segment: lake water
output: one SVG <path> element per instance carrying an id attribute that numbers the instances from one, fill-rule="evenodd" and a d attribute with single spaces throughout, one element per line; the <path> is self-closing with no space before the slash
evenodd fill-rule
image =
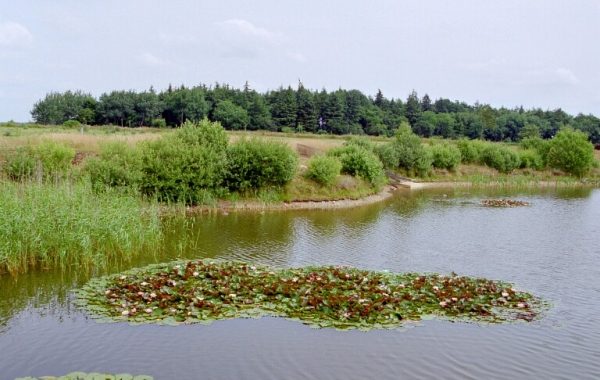
<path id="1" fill-rule="evenodd" d="M 198 216 L 185 226 L 172 225 L 168 228 L 169 246 L 165 251 L 147 255 L 131 263 L 113 263 L 108 272 L 179 258 L 219 257 L 279 266 L 331 264 L 397 272 L 416 271 L 460 274 L 508 281 L 553 303 L 551 308 L 539 322 L 501 325 L 483 325 L 425 320 L 415 327 L 365 332 L 310 328 L 297 322 L 271 318 L 219 321 L 210 325 L 158 326 L 154 325 L 98 324 L 72 305 L 69 290 L 85 282 L 90 276 L 73 268 L 68 273 L 36 272 L 15 278 L 0 276 L 0 380 L 24 376 L 61 375 L 76 370 L 83 371 L 145 373 L 160 379 L 365 379 L 600 379 L 600 190 L 583 189 L 534 192 L 498 192 L 448 189 L 419 192 L 400 191 L 393 199 L 374 205 L 344 210 L 214 214 Z M 478 203 L 486 197 L 509 197 L 530 202 L 532 206 L 513 208 L 484 208 Z"/>

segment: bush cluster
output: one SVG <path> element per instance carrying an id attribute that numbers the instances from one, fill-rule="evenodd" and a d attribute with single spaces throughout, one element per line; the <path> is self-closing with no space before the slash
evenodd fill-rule
<path id="1" fill-rule="evenodd" d="M 20 181 L 32 179 L 42 180 L 46 181 L 51 180 L 58 180 L 67 176 L 71 163 L 75 156 L 75 151 L 71 148 L 65 145 L 51 141 L 45 141 L 35 147 L 29 146 L 17 148 L 15 152 L 7 157 L 7 161 L 3 168 L 6 175 L 11 179 Z"/>
<path id="2" fill-rule="evenodd" d="M 142 178 L 141 166 L 142 162 L 142 157 L 139 149 L 130 147 L 125 142 L 111 142 L 101 146 L 99 157 L 92 157 L 87 159 L 84 171 L 89 177 L 92 187 L 96 192 L 107 188 L 138 189 Z"/>
<path id="3" fill-rule="evenodd" d="M 233 145 L 227 150 L 228 162 L 226 184 L 230 190 L 239 191 L 246 191 L 254 189 L 259 189 L 267 187 L 277 187 L 282 186 L 291 181 L 296 172 L 298 163 L 298 156 L 287 144 L 255 139 L 249 140 L 241 140 Z"/>
<path id="4" fill-rule="evenodd" d="M 337 157 L 321 155 L 317 155 L 312 157 L 309 162 L 306 174 L 306 177 L 313 180 L 318 183 L 325 186 L 329 186 L 335 183 L 337 176 L 341 173 L 342 165 Z"/>
<path id="5" fill-rule="evenodd" d="M 568 128 L 558 131 L 556 136 L 549 142 L 547 157 L 548 165 L 554 168 L 560 169 L 570 174 L 581 177 L 589 172 L 594 165 L 594 146 L 589 142 L 588 137 L 585 133 Z"/>
<path id="6" fill-rule="evenodd" d="M 503 173 L 510 173 L 515 169 L 520 167 L 520 158 L 518 153 L 507 147 L 497 145 L 493 144 L 489 144 L 482 152 L 482 161 L 488 166 L 494 168 Z"/>
<path id="7" fill-rule="evenodd" d="M 385 175 L 382 162 L 379 159 L 373 152 L 366 149 L 355 144 L 351 144 L 343 147 L 332 149 L 328 154 L 339 159 L 341 163 L 343 173 L 359 177 L 365 180 L 375 187 L 379 187 L 385 183 Z"/>
<path id="8" fill-rule="evenodd" d="M 550 140 L 545 140 L 539 137 L 527 137 L 522 140 L 520 144 L 523 149 L 528 150 L 532 150 L 538 153 L 542 161 L 542 165 L 545 167 L 547 164 L 548 153 L 550 148 Z"/>
<path id="9" fill-rule="evenodd" d="M 438 168 L 450 170 L 455 170 L 461 161 L 461 154 L 460 150 L 456 146 L 445 143 L 443 144 L 437 144 L 430 147 L 429 149 L 431 153 L 433 161 L 432 160 L 433 167 Z"/>
<path id="10" fill-rule="evenodd" d="M 197 123 L 187 122 L 173 134 L 157 140 L 144 143 L 141 147 L 142 160 L 140 189 L 144 195 L 157 197 L 160 201 L 181 202 L 191 204 L 208 202 L 213 196 L 221 191 L 227 170 L 227 136 L 224 130 L 218 123 L 213 123 L 206 120 Z"/>
<path id="11" fill-rule="evenodd" d="M 472 140 L 462 139 L 457 141 L 457 146 L 460 151 L 461 157 L 461 162 L 466 164 L 471 163 L 476 164 L 481 163 L 482 153 L 485 148 L 487 144 L 480 140 Z"/>
<path id="12" fill-rule="evenodd" d="M 527 149 L 519 152 L 520 162 L 520 168 L 527 168 L 537 170 L 543 169 L 545 165 L 541 156 L 536 150 L 532 149 Z"/>
<path id="13" fill-rule="evenodd" d="M 130 147 L 123 143 L 113 143 L 102 146 L 100 155 L 86 160 L 85 172 L 96 191 L 109 187 L 137 191 L 161 201 L 197 204 L 210 202 L 216 197 L 224 195 L 227 191 L 240 191 L 259 190 L 265 187 L 276 187 L 286 185 L 293 177 L 297 168 L 298 158 L 295 152 L 285 144 L 256 140 L 243 140 L 229 147 L 227 134 L 219 123 L 210 122 L 206 119 L 197 123 L 187 122 L 172 134 L 158 140 L 143 143 L 137 148 Z"/>

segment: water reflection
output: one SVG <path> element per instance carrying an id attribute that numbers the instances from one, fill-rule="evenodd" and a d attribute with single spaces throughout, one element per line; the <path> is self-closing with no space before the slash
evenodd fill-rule
<path id="1" fill-rule="evenodd" d="M 575 188 L 531 191 L 448 189 L 400 193 L 388 202 L 347 210 L 325 210 L 282 212 L 232 212 L 227 215 L 209 214 L 186 220 L 165 220 L 166 245 L 130 262 L 119 262 L 88 272 L 75 267 L 63 273 L 38 271 L 15 278 L 0 276 L 0 377 L 67 373 L 75 369 L 150 373 L 160 378 L 190 377 L 202 372 L 209 378 L 418 378 L 440 376 L 446 378 L 592 378 L 600 372 L 597 362 L 600 344 L 600 307 L 596 301 L 600 295 L 600 222 L 600 190 Z M 329 330 L 312 330 L 296 323 L 270 318 L 254 321 L 236 320 L 206 326 L 164 327 L 157 326 L 97 325 L 72 308 L 68 292 L 93 275 L 116 272 L 132 267 L 179 258 L 211 257 L 244 260 L 280 266 L 330 264 L 399 271 L 451 272 L 507 280 L 548 299 L 555 304 L 546 317 L 537 324 L 487 327 L 427 321 L 425 327 L 409 330 L 341 333 Z M 481 207 L 480 199 L 505 197 L 523 199 L 533 204 L 529 207 L 502 209 Z"/>

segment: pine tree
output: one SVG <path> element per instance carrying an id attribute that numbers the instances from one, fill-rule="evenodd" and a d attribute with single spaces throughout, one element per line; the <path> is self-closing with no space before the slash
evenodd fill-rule
<path id="1" fill-rule="evenodd" d="M 420 118 L 422 113 L 421 106 L 417 93 L 413 90 L 407 99 L 405 111 L 405 115 L 409 122 L 412 128 L 416 126 Z"/>
<path id="2" fill-rule="evenodd" d="M 430 98 L 428 94 L 425 94 L 421 102 L 421 108 L 423 112 L 430 111 L 432 110 L 432 103 Z"/>
<path id="3" fill-rule="evenodd" d="M 296 94 L 297 114 L 296 121 L 298 130 L 301 131 L 313 132 L 317 131 L 318 126 L 317 113 L 313 98 L 313 94 L 308 90 L 304 88 L 303 84 L 300 81 L 298 87 Z"/>

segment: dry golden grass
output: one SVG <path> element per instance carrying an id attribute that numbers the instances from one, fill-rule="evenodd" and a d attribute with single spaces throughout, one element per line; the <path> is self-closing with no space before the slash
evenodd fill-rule
<path id="1" fill-rule="evenodd" d="M 88 153 L 98 152 L 101 144 L 106 142 L 123 141 L 132 146 L 140 142 L 157 139 L 173 130 L 160 130 L 145 128 L 116 128 L 114 133 L 104 133 L 91 127 L 82 133 L 78 130 L 62 130 L 54 128 L 43 128 L 39 127 L 21 131 L 17 130 L 12 134 L 0 136 L 0 153 L 13 150 L 20 146 L 35 145 L 45 140 L 51 140 L 63 143 L 74 148 L 77 152 Z M 325 152 L 332 148 L 343 145 L 347 137 L 339 136 L 291 135 L 282 133 L 258 131 L 254 132 L 228 131 L 230 141 L 234 142 L 242 138 L 250 138 L 255 137 L 285 143 L 298 152 L 303 157 L 309 157 L 317 153 Z"/>

